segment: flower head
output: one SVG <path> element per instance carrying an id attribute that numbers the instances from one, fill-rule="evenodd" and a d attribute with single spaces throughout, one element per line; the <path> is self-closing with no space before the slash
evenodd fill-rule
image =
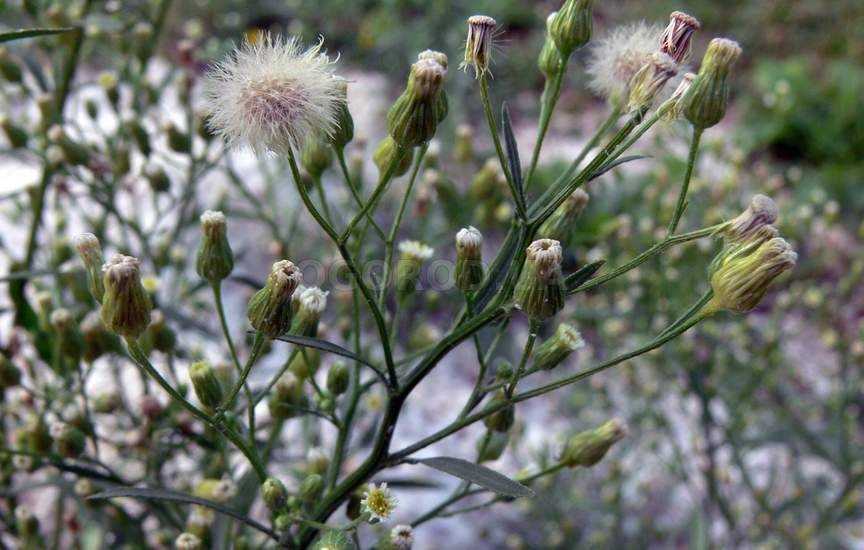
<path id="1" fill-rule="evenodd" d="M 525 263 L 516 286 L 515 293 L 516 304 L 531 318 L 541 320 L 553 316 L 564 307 L 564 286 L 561 268 L 563 256 L 563 251 L 559 241 L 550 239 L 540 239 L 535 241 L 527 248 Z"/>
<path id="2" fill-rule="evenodd" d="M 497 23 L 493 18 L 483 15 L 475 15 L 468 18 L 468 31 L 465 49 L 465 53 L 461 68 L 467 71 L 469 66 L 474 69 L 475 75 L 478 79 L 489 73 L 491 62 L 493 44 Z"/>
<path id="3" fill-rule="evenodd" d="M 408 525 L 397 525 L 390 531 L 390 542 L 396 550 L 410 550 L 414 542 L 413 528 Z"/>
<path id="4" fill-rule="evenodd" d="M 395 509 L 398 502 L 396 498 L 388 488 L 386 482 L 379 485 L 370 484 L 363 494 L 361 501 L 361 508 L 363 512 L 369 514 L 371 521 L 383 521 L 389 518 L 392 513 Z"/>
<path id="5" fill-rule="evenodd" d="M 590 86 L 595 92 L 616 104 L 626 100 L 630 81 L 635 75 L 649 60 L 652 54 L 657 51 L 657 46 L 662 29 L 658 26 L 641 22 L 616 28 L 596 42 L 592 48 L 587 70 L 590 76 Z"/>
<path id="6" fill-rule="evenodd" d="M 779 209 L 772 199 L 764 195 L 758 194 L 752 198 L 746 210 L 732 220 L 730 225 L 725 232 L 730 241 L 750 241 L 755 237 L 757 238 L 764 227 L 773 225 L 777 221 L 779 214 Z"/>
<path id="7" fill-rule="evenodd" d="M 666 54 L 673 58 L 676 63 L 680 64 L 686 62 L 690 55 L 692 35 L 702 27 L 697 19 L 685 13 L 678 11 L 674 11 L 670 16 L 670 21 L 663 33 L 660 39 L 660 48 L 661 52 Z"/>
<path id="8" fill-rule="evenodd" d="M 336 127 L 341 93 L 338 79 L 333 74 L 333 61 L 322 50 L 322 40 L 304 51 L 296 38 L 283 39 L 268 34 L 253 43 L 246 41 L 225 59 L 213 66 L 206 76 L 204 89 L 209 111 L 209 126 L 213 132 L 223 137 L 229 144 L 246 143 L 257 151 L 283 152 L 300 148 L 305 137 L 314 130 L 330 136 Z"/>
<path id="9" fill-rule="evenodd" d="M 152 304 L 142 285 L 140 271 L 140 262 L 134 257 L 117 254 L 103 267 L 104 298 L 101 309 L 101 316 L 106 328 L 124 337 L 137 338 L 150 325 Z"/>
<path id="10" fill-rule="evenodd" d="M 585 467 L 591 467 L 598 463 L 615 443 L 627 435 L 627 428 L 619 419 L 613 419 L 594 429 L 582 432 L 572 437 L 567 443 L 562 454 L 561 462 L 571 469 L 578 466 Z"/>
<path id="11" fill-rule="evenodd" d="M 729 80 L 734 66 L 742 53 L 741 47 L 734 41 L 723 38 L 715 38 L 709 43 L 698 74 L 682 99 L 682 112 L 695 128 L 702 129 L 710 128 L 720 122 L 725 115 L 727 109 L 729 97 Z"/>
<path id="12" fill-rule="evenodd" d="M 278 337 L 289 329 L 291 323 L 292 313 L 291 307 L 293 294 L 302 281 L 302 273 L 293 263 L 287 260 L 282 260 L 273 264 L 264 287 L 251 298 L 248 306 L 247 315 L 253 327 L 271 338 Z"/>
<path id="13" fill-rule="evenodd" d="M 471 226 L 460 230 L 456 236 L 457 259 L 455 269 L 456 284 L 459 289 L 465 291 L 475 290 L 482 282 L 484 274 L 482 262 L 482 251 L 483 235 L 475 228 Z"/>
<path id="14" fill-rule="evenodd" d="M 200 218 L 202 233 L 202 239 L 198 251 L 196 261 L 196 270 L 201 277 L 212 283 L 218 282 L 228 277 L 233 269 L 234 263 L 233 254 L 227 236 L 227 229 L 226 218 L 222 212 L 208 210 L 203 213 Z"/>
<path id="15" fill-rule="evenodd" d="M 723 309 L 740 313 L 745 313 L 755 308 L 767 292 L 770 285 L 779 275 L 795 266 L 798 257 L 788 242 L 781 238 L 772 238 L 765 241 L 755 241 L 732 245 L 722 252 L 712 263 L 710 270 L 710 281 L 714 296 L 712 300 L 706 307 L 706 314 Z"/>

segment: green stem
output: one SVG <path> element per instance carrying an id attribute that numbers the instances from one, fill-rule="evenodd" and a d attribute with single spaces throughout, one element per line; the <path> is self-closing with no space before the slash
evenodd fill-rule
<path id="1" fill-rule="evenodd" d="M 351 177 L 345 158 L 344 149 L 334 146 L 334 150 L 336 154 L 344 179 L 357 206 L 362 209 L 364 205 L 361 197 L 355 183 Z M 366 214 L 367 220 L 379 236 L 382 241 L 386 240 L 386 236 L 383 230 L 375 221 L 370 212 Z"/>
<path id="2" fill-rule="evenodd" d="M 701 137 L 703 130 L 694 126 L 689 154 L 684 178 L 675 209 L 668 230 L 668 236 L 674 235 L 686 207 L 686 199 L 689 189 L 690 182 L 694 171 Z"/>
<path id="3" fill-rule="evenodd" d="M 243 368 L 240 372 L 239 378 L 232 390 L 217 412 L 216 419 L 221 420 L 225 411 L 229 411 L 233 410 L 238 394 L 245 385 L 252 368 L 263 350 L 266 342 L 266 338 L 264 334 L 260 332 L 256 332 L 254 338 L 250 354 Z M 252 403 L 250 398 L 249 407 Z"/>
<path id="4" fill-rule="evenodd" d="M 531 354 L 533 349 L 540 323 L 536 319 L 531 319 L 529 326 L 529 335 L 527 340 L 518 366 L 512 376 L 509 384 L 504 393 L 508 399 L 512 397 L 519 380 L 521 379 L 525 371 L 527 361 Z"/>
<path id="5" fill-rule="evenodd" d="M 382 173 L 378 184 L 370 197 L 359 213 L 352 219 L 342 234 L 336 238 L 337 245 L 343 245 L 347 240 L 360 220 L 365 217 L 371 216 L 370 212 L 373 210 L 380 198 L 386 190 L 399 164 L 406 154 L 410 154 L 410 150 L 400 147 L 396 154 L 394 155 L 387 169 Z"/>
<path id="6" fill-rule="evenodd" d="M 541 151 L 551 120 L 552 115 L 559 99 L 561 93 L 564 77 L 566 73 L 566 65 L 560 72 L 554 75 L 551 81 L 547 80 L 545 84 L 541 102 L 541 108 L 538 129 L 538 136 L 535 144 L 529 169 L 525 178 L 525 189 L 527 190 L 531 183 L 538 164 Z"/>

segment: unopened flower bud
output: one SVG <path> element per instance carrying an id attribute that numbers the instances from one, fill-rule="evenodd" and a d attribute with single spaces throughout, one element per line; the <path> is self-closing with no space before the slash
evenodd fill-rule
<path id="1" fill-rule="evenodd" d="M 446 117 L 447 109 L 446 97 L 442 88 L 447 70 L 432 59 L 421 59 L 412 65 L 406 89 L 389 110 L 387 120 L 389 134 L 395 142 L 404 147 L 413 147 L 427 143 L 434 137 L 438 124 Z"/>
<path id="2" fill-rule="evenodd" d="M 300 158 L 301 165 L 310 175 L 315 180 L 320 179 L 324 171 L 328 169 L 332 163 L 333 157 L 333 152 L 327 137 L 321 134 L 313 133 L 306 137 Z"/>
<path id="3" fill-rule="evenodd" d="M 319 474 L 323 476 L 329 468 L 330 464 L 330 459 L 324 450 L 320 447 L 312 447 L 307 454 L 306 460 L 307 470 L 310 473 Z"/>
<path id="4" fill-rule="evenodd" d="M 251 298 L 248 307 L 248 318 L 254 328 L 272 339 L 285 333 L 291 327 L 291 298 L 296 288 L 302 281 L 302 275 L 298 268 L 291 262 L 287 260 L 282 260 L 273 264 L 272 268 L 264 287 Z"/>
<path id="5" fill-rule="evenodd" d="M 740 313 L 745 313 L 755 308 L 762 299 L 773 281 L 784 272 L 794 267 L 797 262 L 797 255 L 792 249 L 790 244 L 782 238 L 773 238 L 766 241 L 746 242 L 729 246 L 713 261 L 710 270 L 710 282 L 714 295 L 711 301 L 705 308 L 706 314 L 723 309 Z"/>
<path id="6" fill-rule="evenodd" d="M 286 372 L 280 377 L 275 386 L 268 403 L 271 416 L 278 419 L 287 419 L 296 416 L 299 412 L 297 408 L 301 406 L 305 403 L 305 397 L 303 391 L 303 385 L 296 375 L 291 372 Z"/>
<path id="7" fill-rule="evenodd" d="M 271 511 L 275 512 L 284 507 L 287 501 L 287 490 L 282 482 L 276 478 L 270 477 L 262 485 L 261 490 L 262 498 L 265 504 Z"/>
<path id="8" fill-rule="evenodd" d="M 318 335 L 318 327 L 320 318 L 327 305 L 327 297 L 329 293 L 324 291 L 317 287 L 310 287 L 312 288 L 296 289 L 293 297 L 297 303 L 297 307 L 292 322 L 291 329 L 291 333 L 296 335 L 314 337 Z"/>
<path id="9" fill-rule="evenodd" d="M 613 419 L 594 429 L 582 432 L 569 439 L 562 454 L 561 463 L 571 468 L 580 467 L 591 467 L 598 463 L 607 453 L 612 446 L 626 435 L 626 428 L 619 420 Z"/>
<path id="10" fill-rule="evenodd" d="M 302 348 L 293 357 L 289 365 L 289 370 L 301 380 L 305 380 L 315 376 L 320 365 L 320 354 L 317 350 L 306 348 Z"/>
<path id="11" fill-rule="evenodd" d="M 414 542 L 414 536 L 412 527 L 409 525 L 397 525 L 389 532 L 389 542 L 394 550 L 411 550 Z"/>
<path id="12" fill-rule="evenodd" d="M 310 474 L 304 478 L 299 489 L 299 497 L 306 502 L 313 502 L 320 496 L 324 488 L 324 480 L 322 476 L 318 474 Z"/>
<path id="13" fill-rule="evenodd" d="M 346 145 L 352 141 L 354 137 L 354 122 L 348 106 L 347 93 L 347 89 L 348 85 L 347 81 L 341 80 L 337 84 L 338 99 L 336 104 L 337 106 L 336 123 L 329 138 L 330 144 L 339 149 L 344 149 Z"/>
<path id="14" fill-rule="evenodd" d="M 382 176 L 387 170 L 398 155 L 399 161 L 392 175 L 394 178 L 399 177 L 405 174 L 410 170 L 412 162 L 412 155 L 394 141 L 392 137 L 388 135 L 380 142 L 373 155 L 373 161 Z"/>
<path id="15" fill-rule="evenodd" d="M 29 137 L 27 131 L 22 127 L 15 124 L 5 115 L 0 115 L 0 127 L 3 131 L 12 148 L 23 148 L 27 146 Z"/>
<path id="16" fill-rule="evenodd" d="M 589 194 L 580 188 L 575 190 L 550 216 L 539 228 L 537 234 L 538 238 L 555 239 L 565 245 L 570 242 L 573 233 L 576 229 L 579 218 L 581 214 L 588 205 L 590 198 Z"/>
<path id="17" fill-rule="evenodd" d="M 550 29 L 550 33 L 557 47 L 565 60 L 576 50 L 584 46 L 590 41 L 593 29 L 593 8 L 594 0 L 566 0 L 552 22 Z"/>
<path id="18" fill-rule="evenodd" d="M 630 91 L 628 109 L 633 112 L 650 107 L 654 102 L 660 91 L 664 88 L 671 78 L 677 74 L 677 67 L 671 57 L 660 53 L 655 53 L 648 62 L 634 76 L 630 83 Z"/>
<path id="19" fill-rule="evenodd" d="M 660 51 L 669 56 L 678 64 L 686 63 L 690 55 L 692 47 L 692 37 L 695 32 L 701 28 L 699 21 L 693 17 L 679 11 L 675 11 L 670 16 L 670 20 L 669 24 L 664 31 L 660 39 Z"/>
<path id="20" fill-rule="evenodd" d="M 117 254 L 103 268 L 103 283 L 105 290 L 101 310 L 101 318 L 107 329 L 121 336 L 134 339 L 139 337 L 150 323 L 152 305 L 148 295 L 142 285 L 140 271 L 140 262 L 135 258 Z"/>
<path id="21" fill-rule="evenodd" d="M 772 199 L 764 195 L 756 194 L 751 200 L 746 210 L 732 220 L 728 228 L 723 232 L 730 242 L 749 242 L 759 235 L 760 230 L 766 226 L 771 226 L 777 221 L 779 214 L 779 209 Z"/>
<path id="22" fill-rule="evenodd" d="M 585 345 L 580 333 L 571 325 L 562 322 L 557 328 L 553 336 L 549 338 L 536 348 L 534 355 L 534 364 L 536 368 L 544 370 L 550 370 L 556 367 L 569 357 L 573 352 Z"/>
<path id="23" fill-rule="evenodd" d="M 727 108 L 729 93 L 729 86 L 728 81 L 733 67 L 742 52 L 740 46 L 734 41 L 721 38 L 715 38 L 710 42 L 698 74 L 683 99 L 683 113 L 695 128 L 703 130 L 714 126 L 724 117 Z"/>
<path id="24" fill-rule="evenodd" d="M 493 44 L 497 23 L 493 18 L 483 15 L 475 15 L 468 18 L 468 32 L 466 42 L 464 60 L 460 66 L 467 71 L 468 66 L 473 68 L 477 80 L 489 73 L 492 59 Z"/>
<path id="25" fill-rule="evenodd" d="M 460 124 L 456 129 L 456 134 L 454 146 L 454 157 L 457 162 L 463 163 L 467 163 L 473 160 L 474 156 L 474 134 L 471 126 L 464 124 Z"/>
<path id="26" fill-rule="evenodd" d="M 342 362 L 337 362 L 332 365 L 327 374 L 326 386 L 328 391 L 337 396 L 343 394 L 348 389 L 350 381 L 350 373 L 348 367 Z"/>
<path id="27" fill-rule="evenodd" d="M 554 12 L 548 16 L 546 23 L 546 33 L 543 46 L 538 58 L 538 67 L 541 73 L 549 80 L 561 74 L 564 69 L 564 59 L 553 38 L 551 32 L 552 24 L 558 12 Z"/>
<path id="28" fill-rule="evenodd" d="M 484 423 L 489 430 L 500 432 L 508 432 L 515 422 L 515 406 L 508 404 L 501 409 L 484 418 Z M 507 398 L 503 392 L 498 392 L 494 398 L 490 401 L 490 406 L 499 405 L 507 402 Z"/>
<path id="29" fill-rule="evenodd" d="M 236 496 L 237 490 L 237 485 L 231 480 L 226 478 L 224 479 L 204 479 L 198 483 L 193 492 L 193 495 L 220 503 L 224 503 Z"/>
<path id="30" fill-rule="evenodd" d="M 696 76 L 694 73 L 686 73 L 682 78 L 679 84 L 673 93 L 670 98 L 674 103 L 666 118 L 669 120 L 675 120 L 680 118 L 684 115 L 682 110 L 684 105 L 682 100 L 686 95 Z"/>
<path id="31" fill-rule="evenodd" d="M 324 531 L 312 546 L 312 550 L 349 550 L 355 548 L 355 546 L 351 541 L 345 531 L 332 529 Z"/>
<path id="32" fill-rule="evenodd" d="M 455 276 L 456 286 L 465 293 L 476 290 L 483 281 L 484 273 L 482 262 L 482 250 L 483 238 L 481 233 L 475 228 L 470 226 L 460 230 L 456 236 L 456 244 L 457 254 L 455 270 Z"/>
<path id="33" fill-rule="evenodd" d="M 104 295 L 104 287 L 102 269 L 104 262 L 101 245 L 97 237 L 91 233 L 83 233 L 78 235 L 73 239 L 73 243 L 84 265 L 86 271 L 89 290 L 96 301 L 101 303 Z"/>
<path id="34" fill-rule="evenodd" d="M 417 241 L 402 241 L 399 245 L 400 256 L 397 265 L 395 278 L 397 293 L 400 299 L 404 299 L 414 293 L 416 286 L 421 274 L 421 269 L 424 262 L 433 256 L 433 249 L 426 245 Z"/>
<path id="35" fill-rule="evenodd" d="M 212 284 L 220 282 L 229 276 L 234 266 L 233 253 L 228 240 L 226 219 L 223 213 L 208 210 L 202 214 L 200 220 L 201 224 L 202 236 L 197 255 L 196 264 L 197 274 Z"/>
<path id="36" fill-rule="evenodd" d="M 208 409 L 215 410 L 221 405 L 224 398 L 224 390 L 214 370 L 210 364 L 204 361 L 200 361 L 192 364 L 189 368 L 189 377 L 198 400 Z"/>
<path id="37" fill-rule="evenodd" d="M 509 442 L 509 432 L 503 432 L 491 430 L 484 434 L 479 438 L 477 443 L 478 457 L 478 462 L 486 462 L 498 460 L 503 454 Z"/>
<path id="38" fill-rule="evenodd" d="M 564 284 L 561 271 L 562 249 L 559 241 L 548 239 L 540 239 L 532 243 L 527 250 L 525 263 L 521 274 L 516 286 L 515 295 L 516 304 L 531 318 L 540 320 L 552 317 L 564 307 Z"/>

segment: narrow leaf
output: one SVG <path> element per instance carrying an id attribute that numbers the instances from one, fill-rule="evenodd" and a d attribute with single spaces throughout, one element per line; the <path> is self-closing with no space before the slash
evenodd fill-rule
<path id="1" fill-rule="evenodd" d="M 605 260 L 601 260 L 584 266 L 570 275 L 565 280 L 565 288 L 567 293 L 573 293 L 580 286 L 592 278 L 597 271 L 605 264 Z"/>
<path id="2" fill-rule="evenodd" d="M 530 488 L 486 467 L 461 459 L 450 457 L 433 457 L 431 458 L 411 460 L 412 463 L 419 463 L 449 474 L 499 494 L 510 497 L 534 497 L 535 493 Z"/>
<path id="3" fill-rule="evenodd" d="M 510 271 L 510 267 L 513 260 L 516 255 L 519 242 L 521 242 L 521 232 L 514 227 L 511 227 L 499 253 L 495 260 L 488 270 L 487 278 L 482 287 L 476 292 L 474 306 L 476 312 L 482 311 L 495 295 Z"/>
<path id="4" fill-rule="evenodd" d="M 376 367 L 350 351 L 342 347 L 330 342 L 316 338 L 288 334 L 275 338 L 278 340 L 298 345 L 302 347 L 306 347 L 320 350 L 338 355 L 358 362 L 377 371 Z"/>
<path id="5" fill-rule="evenodd" d="M 597 178 L 617 167 L 630 162 L 643 159 L 650 158 L 648 155 L 633 155 L 619 158 L 603 166 L 596 172 L 592 175 L 589 181 Z"/>
<path id="6" fill-rule="evenodd" d="M 266 534 L 274 539 L 278 538 L 276 533 L 260 523 L 218 503 L 183 493 L 162 489 L 114 487 L 87 497 L 87 500 L 109 499 L 125 497 L 141 499 L 164 500 L 198 505 L 210 508 L 217 512 L 230 517 Z"/>
<path id="7" fill-rule="evenodd" d="M 22 29 L 0 33 L 0 43 L 40 36 L 49 35 L 60 34 L 74 31 L 77 29 L 73 27 L 64 27 L 62 28 L 44 28 Z"/>
<path id="8" fill-rule="evenodd" d="M 512 123 L 507 102 L 502 103 L 502 125 L 504 133 L 506 153 L 508 158 L 509 168 L 514 184 L 519 195 L 517 199 L 524 207 L 525 201 L 522 171 L 518 148 L 512 128 Z"/>

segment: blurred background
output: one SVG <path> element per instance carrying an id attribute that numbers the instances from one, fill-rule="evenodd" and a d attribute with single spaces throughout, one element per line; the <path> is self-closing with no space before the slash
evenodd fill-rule
<path id="1" fill-rule="evenodd" d="M 797 269 L 752 315 L 718 317 L 659 350 L 519 412 L 520 429 L 497 468 L 511 471 L 546 460 L 560 449 L 559 432 L 584 429 L 615 415 L 626 420 L 631 433 L 596 469 L 569 471 L 538 491 L 538 499 L 491 507 L 422 526 L 419 548 L 435 548 L 434 539 L 477 548 L 864 548 L 864 192 L 864 2 L 857 0 L 764 1 L 760 0 L 598 0 L 595 35 L 639 19 L 664 24 L 671 10 L 685 11 L 703 22 L 693 47 L 697 61 L 711 37 L 723 36 L 738 40 L 745 51 L 735 76 L 733 109 L 721 125 L 708 131 L 684 224 L 694 230 L 740 213 L 755 192 L 770 195 L 781 208 L 780 228 L 801 255 Z M 248 31 L 262 28 L 315 40 L 319 33 L 357 84 L 350 101 L 360 130 L 373 144 L 383 131 L 383 113 L 400 89 L 416 53 L 429 47 L 449 53 L 451 115 L 438 135 L 443 165 L 451 161 L 457 123 L 475 127 L 477 152 L 490 151 L 473 80 L 456 73 L 467 16 L 478 12 L 495 17 L 502 29 L 494 66 L 493 97 L 510 102 L 524 159 L 533 145 L 542 75 L 535 69 L 546 17 L 559 2 L 508 0 L 354 0 L 186 0 L 173 6 L 158 51 L 169 64 L 179 62 L 182 42 L 192 40 L 199 60 L 218 58 Z M 652 156 L 590 187 L 591 201 L 571 245 L 577 261 L 603 258 L 617 266 L 651 245 L 676 194 L 683 170 L 688 136 L 684 126 L 665 125 L 645 137 L 634 152 Z M 580 296 L 568 314 L 590 344 L 577 360 L 583 366 L 640 342 L 660 330 L 707 288 L 705 270 L 714 246 L 708 243 L 674 250 L 596 292 Z M 542 177 L 551 178 L 572 158 L 609 108 L 584 86 L 584 51 L 576 54 L 544 151 Z M 0 156 L 0 207 L 12 225 L 23 210 L 17 192 L 32 181 L 13 154 Z M 119 35 L 151 8 L 149 1 L 108 1 L 97 23 Z M 416 414 L 408 435 L 424 433 L 422 422 L 447 404 L 434 397 L 458 382 L 470 387 L 470 368 L 461 377 L 436 377 L 419 392 L 431 405 Z M 86 52 L 86 71 L 92 75 L 116 66 L 115 51 L 105 48 Z M 436 501 L 420 494 L 402 497 L 400 510 L 409 520 Z M 1 247 L 13 258 L 21 242 L 3 235 Z M 7 26 L 16 27 L 20 9 L 0 11 Z M 456 185 L 469 186 L 470 175 L 452 175 Z M 454 443 L 470 449 L 474 432 Z M 495 234 L 495 219 L 481 230 Z"/>

